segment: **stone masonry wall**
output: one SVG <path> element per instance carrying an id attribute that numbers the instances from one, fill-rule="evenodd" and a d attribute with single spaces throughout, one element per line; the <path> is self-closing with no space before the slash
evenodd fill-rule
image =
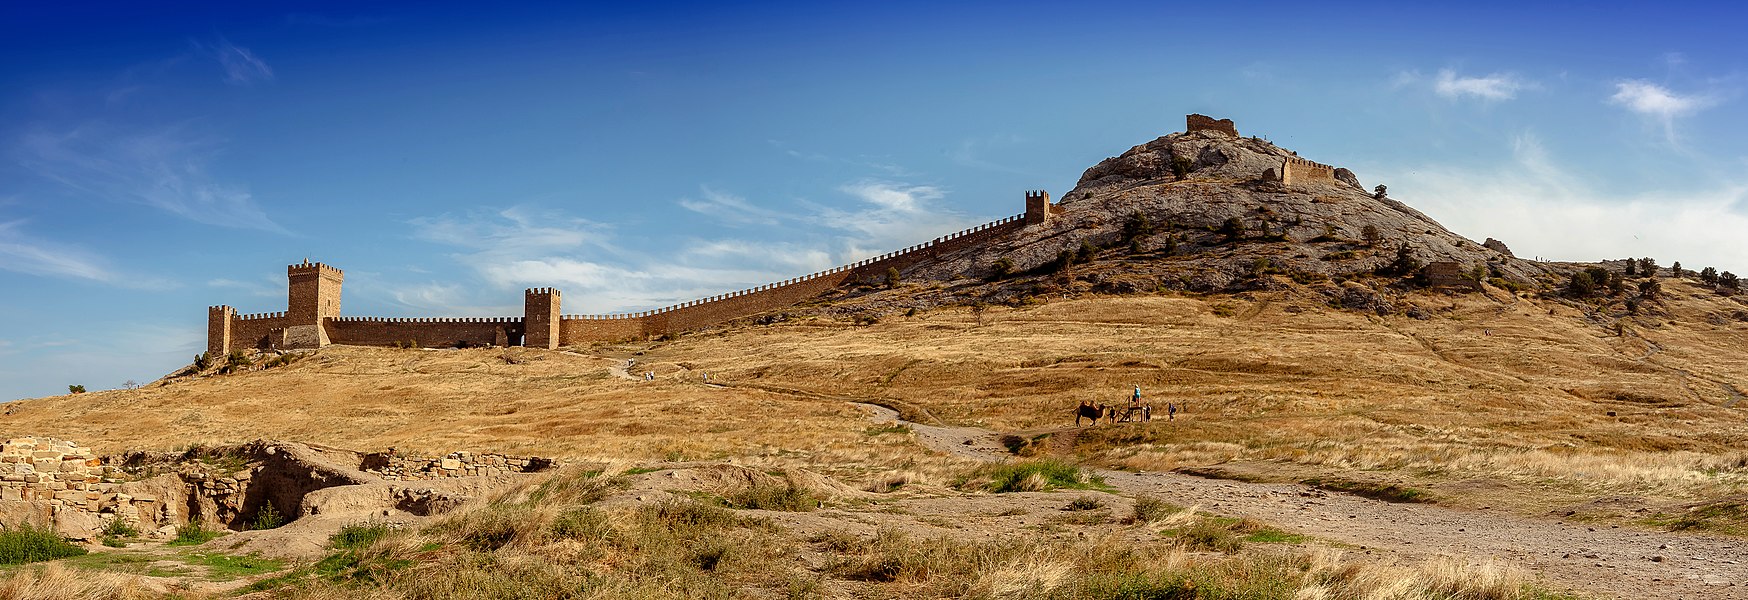
<path id="1" fill-rule="evenodd" d="M 365 455 L 362 470 L 390 480 L 424 480 L 453 477 L 486 476 L 514 473 L 529 473 L 538 472 L 558 466 L 558 462 L 551 459 L 536 457 L 520 457 L 494 453 L 453 452 L 441 458 L 399 455 L 392 451 Z"/>
<path id="2" fill-rule="evenodd" d="M 134 493 L 130 494 L 94 454 L 72 442 L 43 437 L 20 437 L 0 443 L 0 517 L 8 526 L 27 520 L 54 524 L 64 534 L 79 536 L 106 518 L 118 518 L 135 523 L 154 524 L 164 506 L 157 496 Z"/>
<path id="3" fill-rule="evenodd" d="M 1233 121 L 1229 119 L 1217 119 L 1199 114 L 1191 114 L 1186 116 L 1186 132 L 1192 132 L 1204 130 L 1222 132 L 1235 137 L 1239 137 Z"/>
<path id="4" fill-rule="evenodd" d="M 1285 157 L 1284 162 L 1281 181 L 1286 184 L 1298 183 L 1311 180 L 1323 180 L 1334 181 L 1334 167 L 1295 157 Z"/>
<path id="5" fill-rule="evenodd" d="M 340 344 L 374 346 L 386 346 L 413 341 L 424 347 L 481 346 L 494 345 L 498 346 L 519 345 L 524 333 L 523 317 L 455 318 L 386 318 L 364 317 L 328 317 L 324 322 L 330 342 Z"/>
<path id="6" fill-rule="evenodd" d="M 918 262 L 947 253 L 982 244 L 994 238 L 1025 226 L 1023 213 L 939 238 L 929 242 L 811 275 L 685 303 L 657 310 L 621 315 L 564 316 L 560 330 L 560 345 L 621 341 L 685 331 L 791 306 L 846 283 L 881 281 L 889 268 L 902 271 Z"/>

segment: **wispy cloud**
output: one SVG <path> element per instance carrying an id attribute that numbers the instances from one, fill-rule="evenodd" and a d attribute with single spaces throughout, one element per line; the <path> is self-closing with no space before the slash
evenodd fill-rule
<path id="1" fill-rule="evenodd" d="M 1609 103 L 1623 107 L 1631 111 L 1652 119 L 1663 127 L 1666 137 L 1672 144 L 1675 140 L 1674 120 L 1714 105 L 1718 101 L 1715 97 L 1705 94 L 1680 94 L 1660 85 L 1641 80 L 1629 80 L 1616 83 L 1616 92 L 1608 99 Z"/>
<path id="2" fill-rule="evenodd" d="M 1471 238 L 1495 237 L 1504 240 L 1521 256 L 1537 255 L 1556 259 L 1587 261 L 1628 256 L 1653 256 L 1665 264 L 1678 260 L 1693 268 L 1708 265 L 1739 271 L 1748 269 L 1748 248 L 1739 243 L 1740 233 L 1748 228 L 1748 180 L 1722 181 L 1695 191 L 1672 190 L 1643 193 L 1622 193 L 1595 183 L 1552 158 L 1537 138 L 1526 135 L 1515 138 L 1508 162 L 1477 169 L 1424 165 L 1389 175 L 1393 193 Z"/>
<path id="3" fill-rule="evenodd" d="M 946 193 L 938 187 L 866 179 L 843 185 L 839 191 L 858 203 L 844 208 L 807 205 L 793 215 L 769 209 L 737 195 L 705 187 L 701 199 L 686 199 L 681 205 L 706 214 L 734 211 L 738 220 L 814 228 L 813 241 L 729 238 L 680 240 L 662 254 L 644 254 L 624 249 L 608 226 L 554 212 L 517 207 L 489 214 L 449 215 L 413 220 L 416 237 L 458 248 L 451 256 L 496 290 L 556 285 L 566 291 L 567 312 L 630 310 L 659 306 L 810 273 L 919 242 L 969 226 L 973 221 L 936 206 Z M 405 304 L 438 303 L 454 307 L 468 303 L 466 290 L 435 284 L 399 299 Z"/>
<path id="4" fill-rule="evenodd" d="M 1525 88 L 1525 83 L 1517 77 L 1509 74 L 1497 73 L 1481 76 L 1460 76 L 1452 69 L 1442 69 L 1433 82 L 1433 91 L 1443 97 L 1454 99 L 1470 97 L 1486 101 L 1497 101 L 1513 99 L 1519 90 Z"/>
<path id="5" fill-rule="evenodd" d="M 784 141 L 772 139 L 766 141 L 790 157 L 811 162 L 839 164 L 866 169 L 879 172 L 888 177 L 909 177 L 915 175 L 912 171 L 900 165 L 873 157 L 861 156 L 851 158 L 835 156 L 814 152 L 807 152 L 795 149 Z"/>
<path id="6" fill-rule="evenodd" d="M 222 39 L 211 45 L 196 43 L 196 47 L 212 55 L 218 62 L 224 71 L 226 83 L 234 85 L 251 85 L 256 83 L 272 81 L 275 77 L 271 67 L 247 48 L 238 46 Z"/>
<path id="7" fill-rule="evenodd" d="M 1008 147 L 1023 143 L 1024 139 L 1016 135 L 999 135 L 961 140 L 958 146 L 951 151 L 949 155 L 954 162 L 962 166 L 1005 173 L 1031 175 L 1022 169 L 987 159 L 988 152 L 995 148 Z"/>
<path id="8" fill-rule="evenodd" d="M 27 135 L 18 146 L 19 163 L 42 176 L 58 182 L 71 189 L 99 199 L 124 198 L 203 224 L 287 233 L 259 208 L 245 187 L 216 181 L 207 171 L 208 157 L 217 152 L 218 142 L 213 138 L 192 133 L 188 124 L 147 131 L 122 131 L 94 122 L 63 132 L 40 132 Z"/>
<path id="9" fill-rule="evenodd" d="M 174 286 L 169 282 L 155 277 L 123 276 L 107 265 L 108 261 L 96 254 L 80 247 L 43 240 L 27 235 L 23 230 L 24 221 L 0 222 L 0 269 L 34 275 L 93 281 L 118 286 L 143 289 L 163 289 Z"/>
<path id="10" fill-rule="evenodd" d="M 780 213 L 750 204 L 745 198 L 703 186 L 701 190 L 702 199 L 684 198 L 679 201 L 680 205 L 686 209 L 731 223 L 769 226 L 777 224 L 782 218 Z"/>

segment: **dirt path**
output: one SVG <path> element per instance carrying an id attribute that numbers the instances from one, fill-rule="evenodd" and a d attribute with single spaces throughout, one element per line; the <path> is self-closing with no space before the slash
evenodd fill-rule
<path id="1" fill-rule="evenodd" d="M 1627 598 L 1748 600 L 1748 540 L 1544 520 L 1483 510 L 1464 510 L 1426 504 L 1394 504 L 1346 494 L 1332 493 L 1297 484 L 1260 484 L 1203 478 L 1176 473 L 1140 473 L 1100 471 L 1108 483 L 1126 494 L 1149 493 L 1179 504 L 1198 505 L 1217 514 L 1252 517 L 1315 537 L 1353 545 L 1385 562 L 1414 563 L 1437 557 L 1494 558 L 1524 567 L 1540 576 L 1550 586 L 1607 598 Z M 941 427 L 908 423 L 924 446 L 959 456 L 994 461 L 1007 460 L 994 432 L 973 427 Z M 895 411 L 874 405 L 854 403 L 871 411 L 875 422 L 900 422 Z"/>

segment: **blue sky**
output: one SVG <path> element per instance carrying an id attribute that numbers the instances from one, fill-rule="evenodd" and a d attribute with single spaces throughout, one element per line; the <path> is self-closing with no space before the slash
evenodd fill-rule
<path id="1" fill-rule="evenodd" d="M 1637 255 L 1748 272 L 1748 167 L 1742 11 L 1719 4 L 1463 3 L 1444 8 L 1404 8 L 1401 3 L 960 3 L 564 4 L 306 3 L 10 3 L 0 8 L 0 400 L 151 380 L 185 363 L 204 346 L 205 307 L 223 302 L 248 313 L 284 310 L 284 265 L 307 257 L 346 269 L 346 315 L 519 315 L 523 287 L 560 287 L 569 314 L 641 309 L 812 272 L 1021 211 L 1023 189 L 1064 192 L 1096 161 L 1180 128 L 1185 112 L 1215 114 L 1317 161 L 1348 167 L 1468 237 L 1505 239 L 1520 256 L 1581 260 Z"/>

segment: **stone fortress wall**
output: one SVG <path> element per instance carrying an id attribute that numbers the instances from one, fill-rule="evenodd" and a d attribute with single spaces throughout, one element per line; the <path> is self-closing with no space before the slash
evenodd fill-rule
<path id="1" fill-rule="evenodd" d="M 157 497 L 132 488 L 125 489 L 96 455 L 72 442 L 42 437 L 20 437 L 0 443 L 0 517 L 8 523 L 30 522 L 63 524 L 72 529 L 93 526 L 108 518 L 120 518 L 133 523 L 153 524 L 161 520 L 161 514 L 174 511 Z"/>
<path id="2" fill-rule="evenodd" d="M 516 473 L 534 473 L 561 466 L 558 462 L 548 458 L 515 456 L 493 453 L 453 452 L 442 457 L 424 457 L 398 454 L 392 449 L 388 452 L 365 454 L 361 470 L 395 481 L 424 480 L 456 477 L 489 476 Z"/>
<path id="3" fill-rule="evenodd" d="M 1281 170 L 1281 182 L 1288 185 L 1313 180 L 1321 180 L 1334 181 L 1334 167 L 1295 157 L 1285 157 L 1283 166 Z"/>
<path id="4" fill-rule="evenodd" d="M 791 306 L 848 283 L 878 283 L 891 270 L 903 271 L 923 261 L 985 243 L 1026 227 L 1044 224 L 1063 211 L 1043 190 L 1025 193 L 1026 212 L 875 257 L 809 275 L 648 311 L 625 314 L 562 315 L 562 292 L 552 288 L 525 289 L 525 314 L 520 317 L 464 318 L 389 318 L 340 316 L 340 301 L 344 275 L 340 269 L 308 261 L 288 266 L 288 309 L 284 312 L 239 315 L 230 305 L 208 308 L 208 354 L 216 357 L 237 349 L 308 349 L 333 344 L 386 346 L 413 343 L 423 347 L 485 346 L 525 346 L 551 349 L 566 345 L 646 339 L 700 328 Z M 1279 176 L 1284 183 L 1334 178 L 1333 167 L 1294 157 L 1285 157 Z M 1211 131 L 1238 137 L 1233 121 L 1193 114 L 1186 116 L 1186 131 Z"/>
<path id="5" fill-rule="evenodd" d="M 216 357 L 237 349 L 301 349 L 333 344 L 384 346 L 413 343 L 423 347 L 516 346 L 552 348 L 568 345 L 643 339 L 699 328 L 790 306 L 847 283 L 877 283 L 892 269 L 901 270 L 943 254 L 979 245 L 1031 224 L 1043 223 L 1063 209 L 1050 203 L 1047 192 L 1027 192 L 1027 212 L 951 234 L 925 243 L 809 275 L 648 311 L 623 314 L 561 315 L 562 292 L 552 288 L 525 289 L 525 314 L 521 317 L 452 318 L 389 318 L 342 316 L 337 313 L 343 272 L 330 266 L 306 261 L 289 267 L 288 311 L 241 315 L 228 305 L 208 308 L 208 354 Z"/>

